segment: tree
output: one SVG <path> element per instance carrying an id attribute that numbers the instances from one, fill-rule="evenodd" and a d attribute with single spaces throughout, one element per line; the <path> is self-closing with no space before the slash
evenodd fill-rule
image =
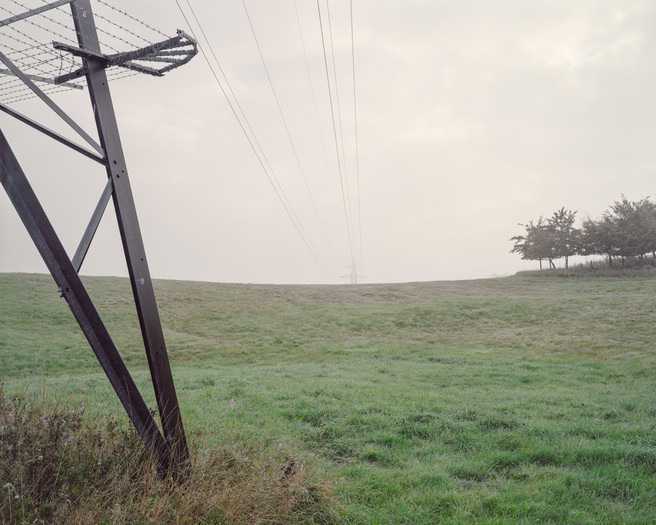
<path id="1" fill-rule="evenodd" d="M 585 219 L 583 223 L 579 246 L 579 255 L 604 255 L 608 257 L 609 267 L 613 265 L 612 257 L 619 254 L 618 250 L 620 234 L 615 223 L 611 217 L 602 217 L 602 219 L 595 221 L 589 218 Z"/>
<path id="2" fill-rule="evenodd" d="M 607 256 L 609 265 L 613 266 L 613 257 L 621 257 L 623 266 L 626 257 L 637 257 L 642 260 L 650 252 L 656 260 L 656 204 L 647 198 L 637 201 L 629 201 L 623 194 L 620 200 L 614 202 L 598 221 L 588 217 L 583 222 L 581 229 L 575 227 L 576 212 L 562 208 L 555 212 L 546 220 L 540 217 L 537 222 L 531 221 L 524 226 L 525 234 L 512 237 L 513 247 L 510 253 L 519 253 L 523 259 L 540 261 L 540 269 L 542 269 L 542 259 L 549 260 L 549 268 L 555 268 L 553 260 L 561 257 L 565 258 L 565 267 L 569 268 L 569 258 L 573 255 L 600 255 Z"/>
<path id="3" fill-rule="evenodd" d="M 548 224 L 541 216 L 536 223 L 530 221 L 525 225 L 519 224 L 525 228 L 526 234 L 514 236 L 510 239 L 514 244 L 511 253 L 519 253 L 524 260 L 538 260 L 540 265 L 540 270 L 542 270 L 542 262 L 544 259 L 548 260 L 550 269 L 555 267 L 553 261 L 555 250 L 555 238 L 553 232 L 549 229 Z"/>
<path id="4" fill-rule="evenodd" d="M 604 214 L 605 220 L 613 222 L 615 229 L 615 239 L 617 254 L 621 256 L 623 261 L 625 257 L 637 257 L 642 258 L 645 254 L 656 251 L 656 205 L 647 198 L 637 201 L 629 201 L 623 194 L 620 200 L 614 202 L 609 211 Z"/>
<path id="5" fill-rule="evenodd" d="M 567 210 L 563 207 L 553 214 L 547 221 L 547 227 L 551 232 L 553 236 L 553 258 L 565 257 L 565 267 L 568 268 L 569 257 L 578 253 L 580 236 L 580 230 L 574 227 L 576 211 Z"/>

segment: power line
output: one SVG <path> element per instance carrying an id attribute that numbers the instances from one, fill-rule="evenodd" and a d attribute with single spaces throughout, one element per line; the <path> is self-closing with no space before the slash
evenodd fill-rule
<path id="1" fill-rule="evenodd" d="M 227 87 L 242 118 L 252 138 L 269 170 L 273 173 L 273 169 L 247 117 L 237 97 L 227 76 L 224 71 L 218 58 L 206 35 L 202 26 L 199 21 L 193 8 L 188 0 L 187 4 L 202 35 L 207 44 L 224 82 Z M 224 91 L 224 95 L 234 113 L 235 112 L 230 99 Z M 234 114 L 238 121 L 240 121 L 239 115 Z M 190 26 L 185 16 L 185 21 Z"/>
<path id="2" fill-rule="evenodd" d="M 259 155 L 253 146 L 253 142 L 251 145 L 269 180 L 295 226 L 315 260 L 327 276 L 330 277 L 323 264 L 320 260 L 318 252 L 311 242 L 308 234 L 293 207 L 273 169 L 239 101 L 219 61 L 189 0 L 186 0 L 196 23 L 200 30 L 203 37 L 207 43 L 211 53 L 236 104 L 251 135 L 247 134 L 230 100 L 225 91 L 219 82 L 222 91 L 249 142 L 251 137 L 259 150 Z M 265 164 L 269 171 L 262 165 Z M 214 72 L 208 61 L 213 74 Z M 185 21 L 189 24 L 185 16 Z"/>
<path id="3" fill-rule="evenodd" d="M 301 44 L 303 52 L 308 82 L 313 102 L 314 113 L 321 144 L 323 156 L 327 172 L 329 171 L 328 161 L 327 156 L 325 143 L 320 123 L 318 107 L 316 96 L 311 76 L 306 47 L 296 0 L 293 0 Z"/>
<path id="4" fill-rule="evenodd" d="M 309 62 L 298 9 L 296 0 L 293 0 L 294 7 L 302 50 L 303 52 L 306 74 L 313 103 L 314 114 L 321 145 L 321 149 L 326 170 L 326 177 L 331 186 L 331 190 L 334 190 L 333 180 L 330 176 L 330 171 L 324 138 L 320 123 L 318 107 L 314 88 L 310 72 Z M 337 253 L 324 226 L 323 221 L 319 221 L 329 246 L 334 255 L 337 256 Z M 334 199 L 334 191 L 331 193 Z"/>
<path id="5" fill-rule="evenodd" d="M 112 10 L 138 23 L 142 26 L 159 35 L 160 36 L 166 37 L 169 36 L 157 29 L 140 20 L 126 12 L 119 9 L 107 2 L 102 0 L 97 0 L 99 4 L 103 4 Z M 141 38 L 143 38 L 139 36 L 135 35 Z"/>
<path id="6" fill-rule="evenodd" d="M 347 156 L 344 141 L 344 131 L 339 91 L 339 85 L 336 66 L 336 57 L 334 49 L 334 43 L 332 25 L 332 20 L 329 0 L 326 0 L 326 5 L 328 25 L 328 32 L 331 52 L 333 75 L 337 109 L 337 118 L 340 140 L 342 151 L 342 158 L 344 170 L 344 176 L 346 192 L 346 199 L 349 212 L 352 218 L 351 195 L 348 173 Z M 353 221 L 351 217 L 351 228 L 354 229 Z"/>
<path id="7" fill-rule="evenodd" d="M 353 99 L 354 121 L 356 176 L 357 201 L 359 242 L 360 254 L 360 261 L 363 262 L 362 235 L 362 224 L 361 203 L 360 180 L 359 151 L 359 137 L 358 129 L 356 85 L 355 62 L 354 30 L 353 15 L 353 1 L 349 0 L 350 16 L 351 42 L 352 75 L 353 83 Z"/>
<path id="8" fill-rule="evenodd" d="M 330 278 L 316 251 L 304 230 L 301 223 L 284 191 L 258 141 L 231 87 L 230 90 L 254 138 L 247 132 L 246 128 L 218 76 L 204 49 L 198 40 L 187 17 L 178 0 L 174 0 L 192 34 L 197 41 L 202 54 L 216 82 L 224 96 L 229 106 L 260 165 L 289 218 L 310 254 L 324 274 Z M 191 11 L 198 26 L 227 84 L 229 84 L 210 42 L 206 37 L 202 26 L 191 5 L 190 0 L 186 0 L 188 6 Z M 255 146 L 255 142 L 257 142 L 260 152 Z"/>
<path id="9" fill-rule="evenodd" d="M 297 165 L 302 178 L 312 206 L 314 210 L 322 230 L 327 239 L 329 238 L 311 190 L 304 170 L 302 166 L 293 140 L 276 90 L 273 83 L 272 78 L 261 48 L 253 23 L 246 5 L 246 1 L 242 0 L 242 4 L 262 63 L 280 116 Z"/>
<path id="10" fill-rule="evenodd" d="M 317 0 L 317 6 L 323 53 L 324 62 L 329 99 L 334 140 L 337 159 L 338 169 L 340 177 L 341 192 L 348 239 L 349 249 L 352 260 L 354 257 L 352 237 L 344 181 L 344 174 L 342 170 L 342 165 L 340 156 L 335 117 L 335 113 L 332 95 L 327 57 L 321 12 L 320 0 Z"/>

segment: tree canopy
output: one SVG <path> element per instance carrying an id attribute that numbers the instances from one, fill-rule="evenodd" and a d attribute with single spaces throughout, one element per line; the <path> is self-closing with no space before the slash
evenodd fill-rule
<path id="1" fill-rule="evenodd" d="M 575 226 L 577 212 L 561 208 L 546 219 L 540 217 L 525 224 L 520 224 L 524 229 L 524 234 L 510 237 L 513 247 L 510 252 L 520 254 L 522 259 L 539 261 L 541 270 L 543 261 L 547 261 L 550 268 L 555 268 L 554 260 L 564 258 L 566 269 L 569 265 L 569 258 L 574 255 L 598 255 L 606 257 L 612 267 L 614 258 L 619 257 L 624 265 L 625 259 L 633 257 L 643 259 L 648 253 L 656 257 L 656 204 L 647 198 L 637 201 L 630 201 L 623 195 L 616 201 L 596 220 L 588 217 L 583 220 L 580 229 Z"/>

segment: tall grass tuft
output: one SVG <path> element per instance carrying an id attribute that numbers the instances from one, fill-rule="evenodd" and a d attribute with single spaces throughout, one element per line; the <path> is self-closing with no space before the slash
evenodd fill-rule
<path id="1" fill-rule="evenodd" d="M 308 470 L 301 461 L 282 451 L 273 452 L 256 443 L 233 442 L 210 450 L 197 451 L 192 444 L 193 469 L 183 484 L 160 479 L 138 435 L 127 422 L 108 417 L 86 418 L 83 406 L 72 406 L 30 398 L 8 398 L 0 384 L 0 523 L 205 523 L 209 524 L 252 523 L 330 523 L 335 520 L 328 486 L 311 482 Z"/>

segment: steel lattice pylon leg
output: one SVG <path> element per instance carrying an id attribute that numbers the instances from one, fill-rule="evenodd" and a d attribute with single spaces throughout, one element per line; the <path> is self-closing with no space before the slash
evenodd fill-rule
<path id="1" fill-rule="evenodd" d="M 0 132 L 0 180 L 10 199 L 62 293 L 88 341 L 127 412 L 152 455 L 156 460 L 160 470 L 166 471 L 170 468 L 171 453 L 137 388 L 63 246 L 1 131 Z"/>
<path id="2" fill-rule="evenodd" d="M 70 2 L 83 68 L 78 71 L 85 74 L 99 138 L 99 145 L 42 91 L 34 82 L 48 80 L 27 75 L 6 56 L 0 52 L 0 59 L 18 78 L 91 145 L 97 154 L 75 143 L 1 104 L 1 110 L 105 166 L 107 171 L 108 182 L 79 248 L 71 261 L 1 131 L 0 133 L 0 180 L 62 293 L 127 412 L 162 473 L 185 474 L 189 467 L 189 454 L 183 425 L 135 206 L 105 70 L 112 65 L 101 52 L 90 0 L 62 0 L 3 21 L 5 25 Z M 162 426 L 160 431 L 79 277 L 78 272 L 110 196 L 114 205 Z M 148 58 L 162 46 L 157 44 L 133 53 L 120 54 L 119 59 Z M 193 45 L 193 49 L 182 52 L 184 58 L 176 61 L 176 66 L 186 62 L 195 54 L 195 43 L 179 31 L 180 46 Z M 176 39 L 169 39 L 161 45 L 174 46 Z M 124 67 L 139 68 L 127 62 Z M 157 72 L 163 72 L 175 66 L 171 65 Z"/>
<path id="3" fill-rule="evenodd" d="M 142 333 L 165 438 L 172 450 L 177 466 L 188 462 L 188 449 L 161 325 L 126 166 L 104 64 L 100 59 L 84 58 L 87 82 L 101 145 L 107 160 L 107 173 L 114 186 L 113 199 Z M 80 48 L 90 51 L 100 52 L 98 37 L 89 0 L 76 0 L 71 6 Z"/>

